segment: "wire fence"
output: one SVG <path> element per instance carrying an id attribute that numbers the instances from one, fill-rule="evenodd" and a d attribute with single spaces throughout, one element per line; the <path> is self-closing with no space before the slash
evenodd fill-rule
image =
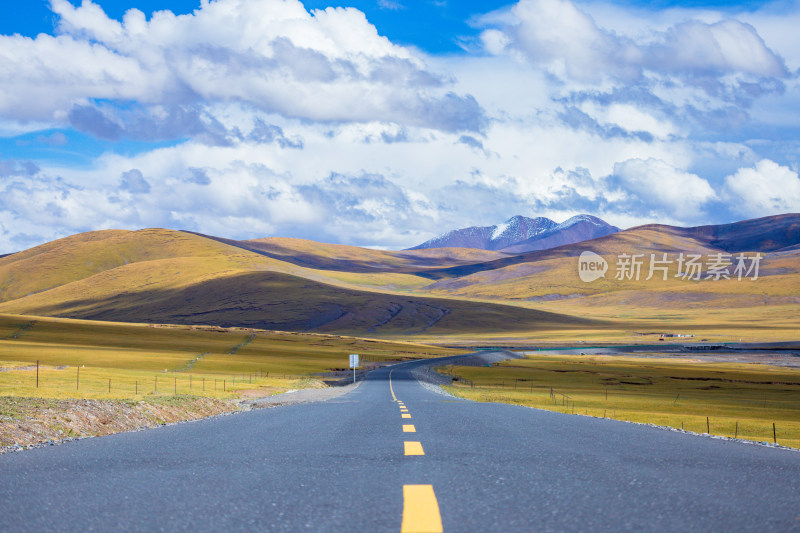
<path id="1" fill-rule="evenodd" d="M 463 377 L 453 377 L 453 387 L 469 389 L 491 401 L 503 401 L 566 413 L 665 426 L 697 433 L 785 445 L 800 449 L 800 418 L 791 416 L 781 419 L 770 419 L 768 410 L 779 409 L 791 413 L 797 409 L 752 393 L 746 398 L 739 399 L 740 404 L 730 407 L 730 413 L 713 415 L 702 413 L 721 410 L 719 406 L 709 402 L 712 398 L 699 391 L 678 393 L 674 398 L 667 393 L 606 387 L 569 390 L 557 389 L 538 380 L 508 379 L 475 382 Z M 747 410 L 750 416 L 740 416 L 743 410 Z M 763 411 L 764 418 L 759 416 L 759 410 Z M 501 397 L 492 396 L 497 393 L 505 395 Z"/>
<path id="2" fill-rule="evenodd" d="M 88 399 L 94 397 L 123 397 L 150 394 L 211 396 L 230 393 L 252 386 L 274 385 L 276 380 L 285 381 L 306 379 L 310 376 L 270 371 L 261 367 L 256 371 L 237 373 L 189 373 L 185 371 L 146 372 L 142 371 L 119 371 L 96 367 L 41 366 L 38 361 L 32 365 L 4 370 L 0 375 L 0 395 L 27 395 L 46 396 L 50 393 L 56 397 L 68 396 Z"/>

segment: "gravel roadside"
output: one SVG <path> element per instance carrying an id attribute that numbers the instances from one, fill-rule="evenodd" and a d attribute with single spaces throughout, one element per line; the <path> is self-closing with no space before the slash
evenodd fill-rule
<path id="1" fill-rule="evenodd" d="M 344 386 L 310 389 L 294 390 L 266 397 L 244 400 L 240 400 L 236 402 L 242 410 L 248 410 L 256 408 L 266 408 L 287 405 L 325 401 L 342 396 L 352 391 L 360 385 L 362 381 L 358 381 L 357 383 Z"/>
<path id="2" fill-rule="evenodd" d="M 0 397 L 0 454 L 54 445 L 79 439 L 140 430 L 181 423 L 217 416 L 234 414 L 259 408 L 270 408 L 286 405 L 324 401 L 339 397 L 360 386 L 360 382 L 344 386 L 295 390 L 269 396 L 229 401 L 187 396 L 163 397 L 142 401 L 106 400 L 53 400 L 37 398 Z"/>

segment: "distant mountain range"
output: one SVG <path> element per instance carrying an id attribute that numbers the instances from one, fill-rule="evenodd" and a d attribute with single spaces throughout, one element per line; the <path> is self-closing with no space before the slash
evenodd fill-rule
<path id="1" fill-rule="evenodd" d="M 547 249 L 601 237 L 621 231 L 617 228 L 594 216 L 584 214 L 575 216 L 559 224 L 548 218 L 542 217 L 530 218 L 519 215 L 511 217 L 502 224 L 482 227 L 471 227 L 453 230 L 409 249 L 413 250 L 435 248 L 473 248 L 514 254 Z"/>

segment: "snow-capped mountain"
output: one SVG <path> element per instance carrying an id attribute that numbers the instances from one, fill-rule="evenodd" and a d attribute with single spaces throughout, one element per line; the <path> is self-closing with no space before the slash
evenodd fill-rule
<path id="1" fill-rule="evenodd" d="M 488 250 L 498 250 L 543 233 L 556 227 L 557 223 L 545 217 L 530 218 L 517 215 L 498 225 L 479 227 L 471 227 L 454 230 L 414 247 L 413 249 L 452 247 L 473 248 Z"/>
<path id="2" fill-rule="evenodd" d="M 511 253 L 520 253 L 526 251 L 539 250 L 599 237 L 617 232 L 619 228 L 610 225 L 598 218 L 590 215 L 577 215 L 560 224 L 544 217 L 529 218 L 517 215 L 498 225 L 479 227 L 471 227 L 454 230 L 419 245 L 411 249 L 451 247 L 474 248 L 489 250 L 498 250 Z"/>
<path id="3" fill-rule="evenodd" d="M 531 251 L 548 249 L 563 245 L 576 243 L 604 236 L 621 231 L 619 227 L 613 226 L 598 218 L 590 215 L 583 214 L 572 217 L 548 231 L 528 239 L 513 244 L 502 249 L 503 252 L 512 253 L 521 253 Z"/>

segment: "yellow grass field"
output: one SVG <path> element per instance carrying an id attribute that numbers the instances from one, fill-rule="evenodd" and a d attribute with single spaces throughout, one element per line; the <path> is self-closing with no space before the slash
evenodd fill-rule
<path id="1" fill-rule="evenodd" d="M 800 448 L 800 369 L 754 364 L 708 363 L 676 358 L 582 355 L 534 355 L 524 359 L 510 360 L 488 367 L 446 366 L 443 371 L 459 378 L 448 390 L 456 395 L 479 401 L 511 403 L 555 411 L 681 428 L 694 432 L 772 442 L 774 422 L 778 444 Z"/>
<path id="2" fill-rule="evenodd" d="M 453 355 L 458 351 L 409 343 L 389 342 L 342 336 L 196 326 L 166 326 L 108 323 L 49 318 L 0 315 L 0 396 L 56 398 L 121 399 L 154 394 L 186 394 L 219 398 L 235 398 L 242 390 L 260 390 L 266 395 L 292 389 L 323 386 L 319 373 L 348 367 L 348 353 L 359 353 L 367 362 Z"/>

